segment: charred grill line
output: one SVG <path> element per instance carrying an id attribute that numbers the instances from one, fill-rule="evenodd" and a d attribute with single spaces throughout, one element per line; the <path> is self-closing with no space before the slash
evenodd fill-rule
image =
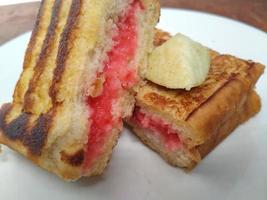
<path id="1" fill-rule="evenodd" d="M 241 81 L 238 79 L 238 75 L 240 74 L 231 74 L 231 75 L 225 83 L 220 87 L 208 98 L 195 109 L 188 115 L 185 121 L 187 121 L 203 106 L 209 103 L 222 89 L 233 81 Z M 247 72 L 247 75 L 249 75 L 250 70 L 254 67 L 255 63 L 250 63 L 246 62 L 248 65 L 246 72 Z"/>
<path id="2" fill-rule="evenodd" d="M 61 151 L 61 160 L 65 162 L 66 163 L 67 163 L 72 166 L 81 166 L 83 164 L 84 158 L 84 150 L 81 150 L 72 155 L 69 155 L 63 151 L 62 153 Z"/>
<path id="3" fill-rule="evenodd" d="M 195 113 L 203 106 L 206 104 L 208 104 L 216 95 L 217 94 L 226 86 L 232 82 L 230 81 L 237 80 L 236 78 L 235 80 L 235 76 L 233 76 L 231 77 L 221 86 L 209 97 L 202 103 L 190 113 L 188 115 L 185 120 L 186 121 L 188 121 L 194 114 Z"/>
<path id="4" fill-rule="evenodd" d="M 32 127 L 28 127 L 29 125 L 30 114 L 24 113 L 23 113 L 18 117 L 9 123 L 7 124 L 5 120 L 5 118 L 8 114 L 12 108 L 11 104 L 6 104 L 1 108 L 0 113 L 0 129 L 2 132 L 9 140 L 14 141 L 20 141 L 29 151 L 32 155 L 39 156 L 41 155 L 41 152 L 46 140 L 47 136 L 48 130 L 51 124 L 51 116 L 47 115 L 40 115 L 38 119 L 36 121 L 34 126 Z"/>
<path id="5" fill-rule="evenodd" d="M 72 38 L 70 38 L 72 31 L 74 30 L 75 24 L 79 15 L 81 7 L 82 1 L 80 0 L 73 0 L 72 3 L 69 14 L 68 19 L 63 32 L 61 38 L 58 50 L 58 53 L 56 61 L 56 67 L 54 71 L 54 74 L 52 84 L 49 91 L 50 96 L 52 99 L 53 104 L 56 103 L 57 87 L 57 86 L 60 81 L 62 77 L 62 75 L 66 66 L 66 62 L 69 52 L 69 45 L 72 41 Z"/>
<path id="6" fill-rule="evenodd" d="M 54 45 L 54 40 L 56 28 L 58 23 L 59 11 L 62 4 L 62 0 L 56 0 L 54 3 L 52 15 L 50 24 L 47 31 L 40 55 L 36 64 L 34 68 L 34 74 L 31 80 L 30 79 L 29 87 L 24 97 L 24 106 L 25 110 L 27 110 L 34 106 L 34 103 L 31 97 L 31 94 L 35 92 L 37 85 L 38 80 L 40 79 L 43 72 L 46 66 L 46 59 L 50 53 L 55 44 Z"/>
<path id="7" fill-rule="evenodd" d="M 30 125 L 30 119 L 34 117 L 34 113 L 25 112 L 26 108 L 30 108 L 34 105 L 30 98 L 30 94 L 35 91 L 36 84 L 45 68 L 46 57 L 50 54 L 50 48 L 53 48 L 53 41 L 55 34 L 56 28 L 58 23 L 59 11 L 61 6 L 64 2 L 61 0 L 55 0 L 53 7 L 51 20 L 49 25 L 47 31 L 40 55 L 34 67 L 34 73 L 33 77 L 30 81 L 28 89 L 24 97 L 24 108 L 22 113 L 18 117 L 7 123 L 6 119 L 9 114 L 12 110 L 12 104 L 7 104 L 2 107 L 0 111 L 0 134 L 3 134 L 7 139 L 12 141 L 21 142 L 26 149 L 34 156 L 40 156 L 43 148 L 47 139 L 47 135 L 53 119 L 53 110 L 56 110 L 57 104 L 46 114 L 42 114 L 35 120 L 34 125 Z M 35 43 L 36 39 L 39 29 L 41 18 L 45 9 L 45 0 L 43 0 L 39 12 L 36 23 L 25 58 L 24 64 L 24 68 L 27 68 L 28 63 L 31 56 L 28 56 L 32 53 Z"/>
<path id="8" fill-rule="evenodd" d="M 34 28 L 32 32 L 31 38 L 26 51 L 24 59 L 23 67 L 24 71 L 29 65 L 31 61 L 31 55 L 33 51 L 34 47 L 36 43 L 37 37 L 37 33 L 38 33 L 40 28 L 41 18 L 44 12 L 45 8 L 44 3 L 45 5 L 45 1 L 43 0 L 41 3 L 37 17 Z M 19 79 L 15 88 L 15 90 L 13 96 L 14 101 L 21 101 L 21 99 L 23 96 L 21 93 L 20 88 L 20 84 L 21 80 Z M 22 77 L 22 74 L 21 75 Z"/>
<path id="9" fill-rule="evenodd" d="M 36 36 L 39 31 L 40 27 L 41 18 L 44 12 L 45 6 L 44 7 L 45 1 L 46 0 L 42 0 L 44 1 L 41 1 L 40 9 L 39 10 L 34 28 L 32 32 L 32 33 L 29 45 L 28 46 L 25 56 L 25 60 L 23 64 L 24 69 L 27 68 L 29 60 L 29 59 L 31 56 L 32 50 L 36 42 Z"/>

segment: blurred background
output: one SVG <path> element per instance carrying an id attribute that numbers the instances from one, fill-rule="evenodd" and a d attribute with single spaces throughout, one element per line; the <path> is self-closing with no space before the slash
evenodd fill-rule
<path id="1" fill-rule="evenodd" d="M 264 31 L 267 32 L 267 0 L 161 0 L 161 7 L 167 7 L 183 9 L 188 9 L 221 15 L 237 20 L 244 22 Z M 0 0 L 0 45 L 13 38 L 23 33 L 32 29 L 38 9 L 39 5 L 39 1 L 33 0 Z"/>

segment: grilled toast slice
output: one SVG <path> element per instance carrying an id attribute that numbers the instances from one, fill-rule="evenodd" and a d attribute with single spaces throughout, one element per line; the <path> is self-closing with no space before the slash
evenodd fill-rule
<path id="1" fill-rule="evenodd" d="M 230 55 L 222 55 L 210 49 L 210 54 L 212 59 L 211 66 L 208 77 L 203 84 L 189 91 L 168 89 L 158 85 L 148 82 L 137 89 L 136 100 L 136 104 L 133 116 L 126 120 L 133 128 L 134 133 L 146 144 L 158 153 L 172 165 L 191 169 L 228 135 L 239 125 L 253 116 L 260 111 L 260 99 L 254 90 L 255 85 L 258 79 L 264 70 L 264 66 L 258 63 L 243 60 Z M 158 30 L 156 34 L 155 45 L 160 45 L 171 35 Z"/>
<path id="2" fill-rule="evenodd" d="M 89 176 L 101 174 L 109 161 L 113 147 L 116 143 L 122 128 L 122 122 L 121 118 L 130 114 L 132 110 L 134 101 L 131 89 L 137 84 L 145 69 L 147 57 L 153 46 L 153 29 L 158 21 L 159 13 L 159 0 L 42 0 L 39 12 L 35 26 L 25 56 L 23 70 L 15 90 L 12 103 L 6 104 L 0 109 L 0 143 L 4 144 L 25 156 L 41 167 L 56 174 L 66 180 L 75 180 L 83 176 Z"/>

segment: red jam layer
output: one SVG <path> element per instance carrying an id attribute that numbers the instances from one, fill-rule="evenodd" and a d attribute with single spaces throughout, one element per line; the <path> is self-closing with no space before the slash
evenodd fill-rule
<path id="1" fill-rule="evenodd" d="M 164 146 L 170 151 L 174 151 L 179 149 L 182 147 L 182 143 L 180 139 L 178 133 L 179 135 L 178 131 L 173 129 L 170 124 L 167 123 L 157 117 L 153 117 L 148 114 L 144 112 L 138 107 L 136 107 L 133 114 L 132 119 L 133 121 L 143 128 L 149 130 L 149 133 L 153 134 L 163 142 Z"/>
<path id="2" fill-rule="evenodd" d="M 136 0 L 131 5 L 127 13 L 123 16 L 119 18 L 117 25 L 118 29 L 118 33 L 113 39 L 115 45 L 112 50 L 108 54 L 108 59 L 104 63 L 104 68 L 103 72 L 98 74 L 98 77 L 104 77 L 103 89 L 101 95 L 97 97 L 88 97 L 87 103 L 91 113 L 90 119 L 91 125 L 89 132 L 84 168 L 87 169 L 91 167 L 96 158 L 98 158 L 103 152 L 103 145 L 114 127 L 122 128 L 121 109 L 117 106 L 117 102 L 125 89 L 128 89 L 137 83 L 137 70 L 135 66 L 129 66 L 129 62 L 135 58 L 137 47 L 137 24 L 136 13 L 141 8 L 138 0 Z M 116 116 L 113 113 L 115 112 Z"/>

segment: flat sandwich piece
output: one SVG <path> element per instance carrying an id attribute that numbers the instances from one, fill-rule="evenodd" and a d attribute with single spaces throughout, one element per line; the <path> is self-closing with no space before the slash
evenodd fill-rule
<path id="1" fill-rule="evenodd" d="M 133 109 L 134 103 L 132 88 L 137 84 L 144 73 L 148 54 L 152 50 L 154 29 L 159 17 L 159 0 L 42 0 L 35 27 L 26 52 L 22 73 L 16 87 L 13 97 L 13 102 L 2 106 L 0 113 L 0 143 L 4 144 L 25 156 L 41 167 L 56 174 L 66 180 L 75 180 L 83 176 L 91 176 L 101 174 L 109 161 L 112 150 L 116 143 L 122 128 L 122 118 L 129 115 Z"/>
<path id="2" fill-rule="evenodd" d="M 264 69 L 263 65 L 249 61 L 245 61 L 229 55 L 221 55 L 211 50 L 211 67 L 207 78 L 202 85 L 189 91 L 183 90 L 173 90 L 165 88 L 149 82 L 137 89 L 136 104 L 133 115 L 125 121 L 133 128 L 134 133 L 147 145 L 162 156 L 166 161 L 175 166 L 191 169 L 238 126 L 259 112 L 261 106 L 259 97 L 254 90 L 255 84 L 262 73 Z M 158 31 L 155 41 L 156 46 L 161 44 L 170 36 L 166 33 Z M 164 37 L 164 39 L 156 38 L 158 37 Z"/>

